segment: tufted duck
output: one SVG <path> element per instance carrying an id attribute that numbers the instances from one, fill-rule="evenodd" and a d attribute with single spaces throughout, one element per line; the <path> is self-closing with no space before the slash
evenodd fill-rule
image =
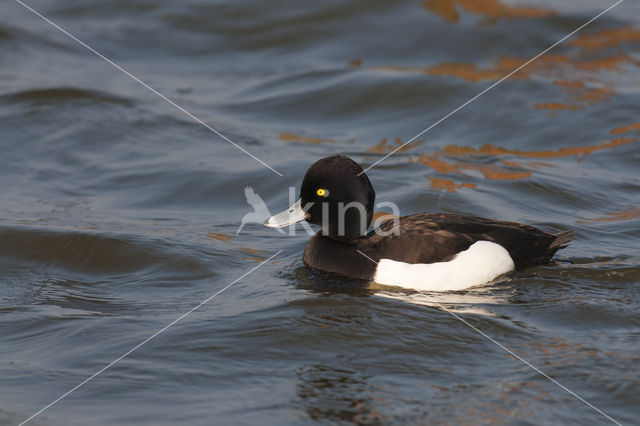
<path id="1" fill-rule="evenodd" d="M 310 239 L 304 251 L 303 260 L 306 265 L 321 270 L 383 284 L 415 289 L 437 291 L 458 290 L 486 283 L 507 272 L 533 265 L 547 264 L 556 252 L 570 242 L 573 234 L 569 231 L 551 234 L 525 224 L 485 219 L 462 214 L 420 213 L 386 220 L 374 229 L 370 230 L 373 215 L 375 192 L 367 176 L 356 162 L 341 154 L 319 160 L 310 167 L 303 179 L 299 199 L 292 207 L 264 222 L 267 227 L 280 228 L 303 220 L 320 226 L 321 230 Z"/>

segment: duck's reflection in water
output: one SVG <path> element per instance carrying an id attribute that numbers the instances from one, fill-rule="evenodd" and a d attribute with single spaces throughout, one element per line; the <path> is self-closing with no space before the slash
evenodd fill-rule
<path id="1" fill-rule="evenodd" d="M 408 289 L 342 277 L 332 274 L 314 270 L 306 267 L 299 267 L 296 271 L 296 284 L 299 288 L 326 295 L 337 294 L 366 297 L 380 297 L 423 306 L 459 313 L 479 314 L 494 317 L 504 318 L 504 314 L 490 311 L 491 306 L 511 303 L 516 290 L 508 285 L 512 278 L 508 275 L 501 277 L 485 285 L 474 287 L 461 291 L 431 292 Z"/>
<path id="2" fill-rule="evenodd" d="M 509 298 L 511 294 L 503 291 L 495 292 L 492 284 L 487 285 L 462 291 L 440 292 L 418 292 L 408 289 L 384 286 L 374 283 L 370 283 L 369 288 L 375 296 L 397 300 L 413 304 L 431 307 L 456 313 L 478 314 L 495 317 L 501 317 L 502 315 L 491 311 L 489 306 L 509 303 Z"/>

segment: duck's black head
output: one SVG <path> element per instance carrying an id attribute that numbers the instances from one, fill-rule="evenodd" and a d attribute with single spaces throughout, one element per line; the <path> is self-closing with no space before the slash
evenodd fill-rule
<path id="1" fill-rule="evenodd" d="M 371 223 L 374 208 L 375 192 L 368 178 L 359 165 L 348 157 L 340 155 L 322 158 L 310 167 L 303 178 L 298 202 L 285 211 L 269 219 L 264 225 L 275 227 L 281 227 L 303 220 L 321 227 L 322 234 L 336 240 L 345 241 L 352 240 L 364 236 Z"/>

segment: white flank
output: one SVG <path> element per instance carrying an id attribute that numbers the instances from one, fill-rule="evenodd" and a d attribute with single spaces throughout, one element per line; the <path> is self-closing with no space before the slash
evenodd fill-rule
<path id="1" fill-rule="evenodd" d="M 412 264 L 385 259 L 379 261 L 373 281 L 380 284 L 427 291 L 440 291 L 459 290 L 487 283 L 499 276 L 513 270 L 515 266 L 513 261 L 507 250 L 499 244 L 487 241 L 477 241 L 466 250 L 459 253 L 450 261 L 427 264 Z"/>

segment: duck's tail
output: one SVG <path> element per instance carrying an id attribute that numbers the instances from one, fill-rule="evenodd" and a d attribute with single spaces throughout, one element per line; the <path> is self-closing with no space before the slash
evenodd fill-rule
<path id="1" fill-rule="evenodd" d="M 574 236 L 574 232 L 567 230 L 554 234 L 550 234 L 556 238 L 549 244 L 545 254 L 545 263 L 549 263 L 557 251 L 566 247 L 570 243 Z"/>
<path id="2" fill-rule="evenodd" d="M 567 230 L 551 235 L 555 236 L 555 240 L 549 245 L 549 250 L 553 250 L 553 254 L 558 250 L 566 247 L 570 243 L 574 236 L 574 232 Z"/>

